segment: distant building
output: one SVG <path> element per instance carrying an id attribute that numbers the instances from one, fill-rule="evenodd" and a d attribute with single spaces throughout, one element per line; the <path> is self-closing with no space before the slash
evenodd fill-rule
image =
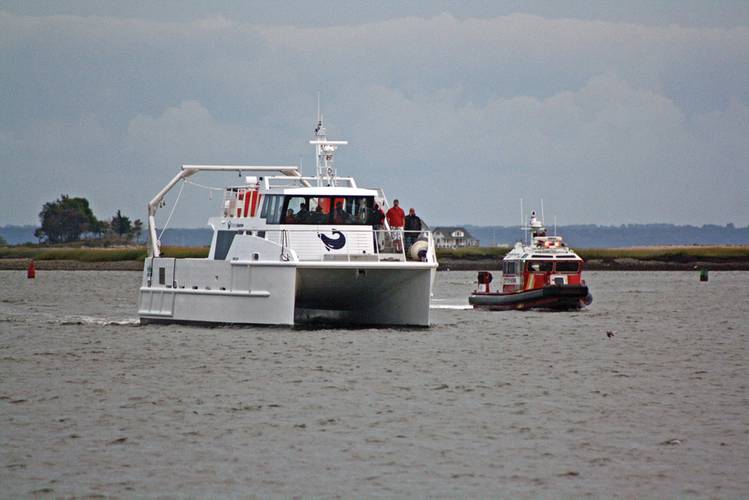
<path id="1" fill-rule="evenodd" d="M 436 227 L 433 231 L 433 235 L 436 248 L 443 248 L 479 247 L 479 240 L 475 239 L 465 228 L 459 227 Z"/>

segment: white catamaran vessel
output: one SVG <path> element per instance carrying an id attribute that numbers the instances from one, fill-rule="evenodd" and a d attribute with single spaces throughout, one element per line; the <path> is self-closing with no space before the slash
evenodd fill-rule
<path id="1" fill-rule="evenodd" d="M 139 315 L 141 322 L 290 325 L 315 321 L 347 324 L 428 326 L 430 322 L 430 295 L 437 265 L 432 234 L 427 229 L 404 237 L 403 232 L 376 225 L 381 218 L 375 203 L 387 211 L 388 202 L 382 190 L 359 188 L 352 177 L 338 177 L 334 162 L 335 149 L 348 142 L 327 140 L 324 124 L 319 120 L 312 143 L 316 151 L 316 177 L 303 177 L 297 166 L 264 166 L 186 165 L 149 203 L 149 255 L 146 259 L 139 297 Z M 208 258 L 172 258 L 161 255 L 155 222 L 156 213 L 165 196 L 175 185 L 200 171 L 229 171 L 256 174 L 245 178 L 245 184 L 224 188 L 223 214 L 207 220 L 214 233 Z M 410 247 L 405 248 L 404 241 L 414 241 Z"/>

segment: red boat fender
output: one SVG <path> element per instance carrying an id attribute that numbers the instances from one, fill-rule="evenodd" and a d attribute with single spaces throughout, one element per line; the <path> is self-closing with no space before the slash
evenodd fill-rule
<path id="1" fill-rule="evenodd" d="M 27 278 L 29 279 L 33 279 L 36 277 L 35 260 L 31 259 L 28 266 L 27 271 Z"/>

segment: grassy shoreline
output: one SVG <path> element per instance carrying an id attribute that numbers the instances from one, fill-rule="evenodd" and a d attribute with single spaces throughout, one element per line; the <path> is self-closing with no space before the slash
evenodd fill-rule
<path id="1" fill-rule="evenodd" d="M 611 248 L 576 248 L 575 250 L 586 262 L 586 270 L 692 270 L 696 267 L 704 267 L 717 270 L 749 270 L 749 245 L 734 245 L 684 246 L 662 246 Z M 509 251 L 510 247 L 477 247 L 471 248 L 443 250 L 439 252 L 440 269 L 464 270 L 499 269 L 499 260 Z"/>
<path id="2" fill-rule="evenodd" d="M 714 246 L 669 246 L 575 249 L 586 261 L 586 268 L 593 270 L 692 270 L 696 266 L 705 266 L 713 269 L 736 270 L 749 270 L 749 245 Z M 16 246 L 12 247 L 0 247 L 0 269 L 25 269 L 30 259 L 35 259 L 38 269 L 113 270 L 142 270 L 142 264 L 147 254 L 146 246 L 133 246 L 109 248 Z M 497 269 L 499 260 L 509 251 L 509 247 L 475 247 L 459 249 L 440 249 L 437 254 L 441 269 L 465 270 L 484 269 Z M 209 247 L 163 247 L 162 254 L 167 257 L 184 258 L 202 258 L 207 256 Z"/>

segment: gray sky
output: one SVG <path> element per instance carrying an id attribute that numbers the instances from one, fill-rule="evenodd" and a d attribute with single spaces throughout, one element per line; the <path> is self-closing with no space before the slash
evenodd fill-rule
<path id="1" fill-rule="evenodd" d="M 548 223 L 555 213 L 560 223 L 749 223 L 749 2 L 665 1 L 580 1 L 428 2 L 317 2 L 67 1 L 0 1 L 0 224 L 35 223 L 42 204 L 64 193 L 88 197 L 97 216 L 108 219 L 118 208 L 133 218 L 145 218 L 145 203 L 185 163 L 290 164 L 302 158 L 306 173 L 313 173 L 313 150 L 307 143 L 314 127 L 316 93 L 320 89 L 330 138 L 350 140 L 338 155 L 339 174 L 357 176 L 360 185 L 380 186 L 434 224 L 517 224 L 521 196 L 529 205 L 543 196 Z M 201 227 L 218 209 L 218 201 L 197 188 L 187 187 L 171 225 Z M 233 177 L 200 177 L 195 181 L 214 185 L 237 182 Z"/>

